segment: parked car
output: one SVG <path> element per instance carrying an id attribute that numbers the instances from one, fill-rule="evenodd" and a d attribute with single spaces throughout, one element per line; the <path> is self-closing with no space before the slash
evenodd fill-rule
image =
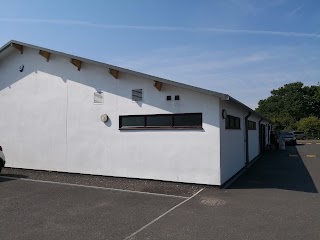
<path id="1" fill-rule="evenodd" d="M 5 161 L 5 155 L 3 153 L 1 145 L 0 148 L 0 173 L 3 167 L 4 167 L 6 162 Z"/>
<path id="2" fill-rule="evenodd" d="M 306 134 L 302 131 L 293 131 L 291 132 L 295 135 L 296 139 L 300 140 L 301 139 L 305 140 L 306 138 Z"/>
<path id="3" fill-rule="evenodd" d="M 295 135 L 291 132 L 280 132 L 279 137 L 279 138 L 283 139 L 286 145 L 296 145 L 296 139 Z"/>

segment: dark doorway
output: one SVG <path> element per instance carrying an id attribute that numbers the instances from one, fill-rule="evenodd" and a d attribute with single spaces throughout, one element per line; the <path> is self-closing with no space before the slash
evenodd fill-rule
<path id="1" fill-rule="evenodd" d="M 260 124 L 260 134 L 259 138 L 260 144 L 260 153 L 263 153 L 265 150 L 266 140 L 265 142 L 266 136 L 265 126 L 264 124 Z"/>

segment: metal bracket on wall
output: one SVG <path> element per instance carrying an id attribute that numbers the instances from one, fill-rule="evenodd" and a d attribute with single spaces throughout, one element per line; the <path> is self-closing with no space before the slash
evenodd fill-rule
<path id="1" fill-rule="evenodd" d="M 18 44 L 14 43 L 12 43 L 11 46 L 15 48 L 21 52 L 22 55 L 23 53 L 23 45 Z"/>
<path id="2" fill-rule="evenodd" d="M 80 60 L 75 59 L 71 59 L 70 62 L 79 69 L 77 70 L 80 71 L 82 63 Z"/>

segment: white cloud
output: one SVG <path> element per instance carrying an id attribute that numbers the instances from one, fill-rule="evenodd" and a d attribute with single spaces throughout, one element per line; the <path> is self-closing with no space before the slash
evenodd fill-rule
<path id="1" fill-rule="evenodd" d="M 86 27 L 91 27 L 103 29 L 117 29 L 119 30 L 124 29 L 150 31 L 175 31 L 198 32 L 210 32 L 214 33 L 235 34 L 246 34 L 265 35 L 269 35 L 287 37 L 293 37 L 316 38 L 320 38 L 320 34 L 314 33 L 295 32 L 279 31 L 258 30 L 242 29 L 217 28 L 207 27 L 182 27 L 160 26 L 155 26 L 133 25 L 116 25 L 102 24 L 94 23 L 86 21 L 68 20 L 58 19 L 32 19 L 0 18 L 0 22 L 19 23 L 42 23 L 51 24 L 72 25 L 76 25 Z"/>
<path id="2" fill-rule="evenodd" d="M 276 47 L 265 50 L 248 49 L 233 51 L 209 51 L 205 49 L 186 47 L 181 47 L 176 51 L 172 48 L 153 51 L 126 59 L 121 58 L 113 59 L 113 64 L 173 80 L 229 94 L 244 103 L 253 108 L 257 107 L 258 101 L 269 96 L 271 90 L 290 82 L 301 81 L 308 85 L 315 85 L 320 78 L 320 71 L 317 66 L 320 64 L 320 60 L 319 54 L 313 53 L 313 49 L 301 49 L 297 46 L 293 47 L 284 46 L 282 47 Z"/>
<path id="3" fill-rule="evenodd" d="M 299 6 L 295 8 L 287 14 L 289 15 L 287 16 L 291 16 L 289 17 L 293 16 L 299 12 L 303 7 L 303 5 Z"/>

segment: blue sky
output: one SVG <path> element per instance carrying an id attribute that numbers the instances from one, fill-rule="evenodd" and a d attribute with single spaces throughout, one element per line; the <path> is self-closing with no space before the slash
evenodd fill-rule
<path id="1" fill-rule="evenodd" d="M 257 107 L 258 101 L 269 96 L 271 90 L 290 82 L 301 81 L 307 85 L 316 85 L 320 80 L 320 1 L 270 0 L 266 1 L 250 0 L 204 0 L 200 1 L 182 0 L 162 0 L 66 1 L 29 0 L 25 1 L 11 0 L 1 2 L 0 29 L 0 46 L 13 39 L 104 62 L 185 83 L 221 92 L 227 93 L 253 108 Z"/>

